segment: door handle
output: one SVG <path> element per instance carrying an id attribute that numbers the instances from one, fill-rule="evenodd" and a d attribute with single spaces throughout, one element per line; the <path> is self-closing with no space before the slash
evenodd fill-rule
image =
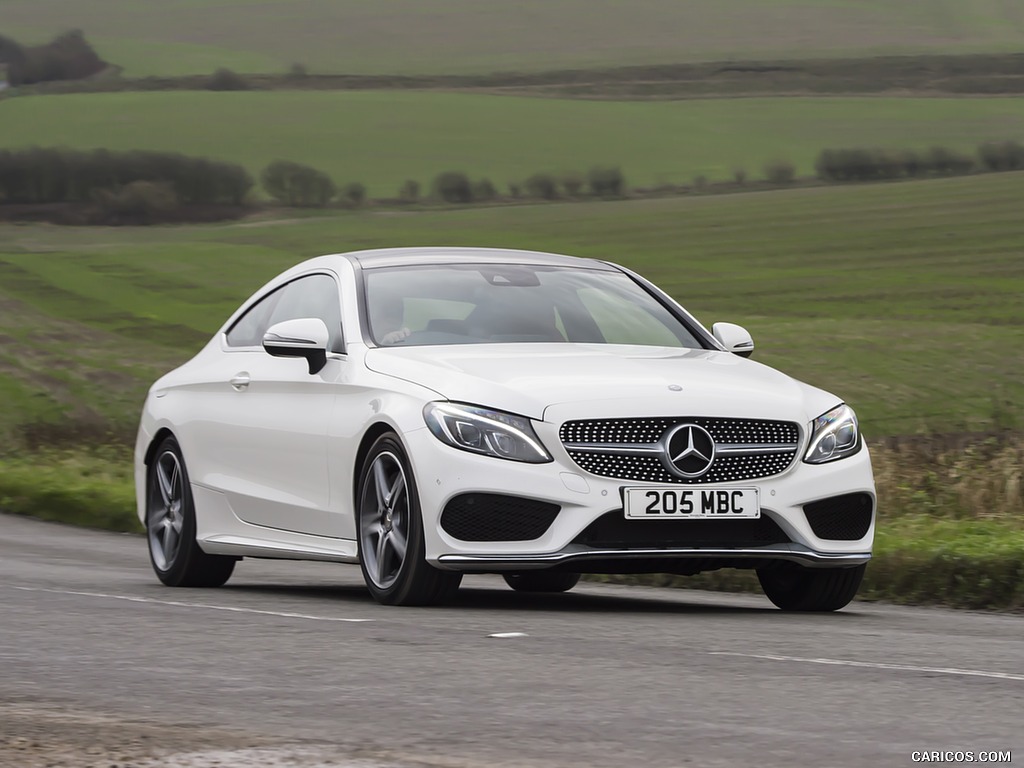
<path id="1" fill-rule="evenodd" d="M 238 391 L 241 391 L 247 388 L 251 381 L 249 374 L 245 372 L 240 372 L 230 379 L 230 383 L 233 388 Z"/>

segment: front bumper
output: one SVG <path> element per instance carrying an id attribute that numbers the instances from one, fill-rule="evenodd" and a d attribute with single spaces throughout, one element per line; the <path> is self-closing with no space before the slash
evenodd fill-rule
<path id="1" fill-rule="evenodd" d="M 686 545 L 684 532 L 667 547 L 656 540 L 644 540 L 625 546 L 587 546 L 577 541 L 588 526 L 609 513 L 622 513 L 621 489 L 649 484 L 592 475 L 576 465 L 561 446 L 555 425 L 535 422 L 537 433 L 554 458 L 547 464 L 526 464 L 467 453 L 441 443 L 425 428 L 404 434 L 418 489 L 424 526 L 426 560 L 445 570 L 485 572 L 550 568 L 583 572 L 668 572 L 691 573 L 723 567 L 760 567 L 769 562 L 788 561 L 812 567 L 840 567 L 860 565 L 870 559 L 874 534 L 875 494 L 869 454 L 866 446 L 852 457 L 823 465 L 808 465 L 798 460 L 780 475 L 739 483 L 744 487 L 756 486 L 760 490 L 761 512 L 781 529 L 788 541 L 755 546 Z M 463 541 L 448 534 L 441 526 L 441 514 L 450 500 L 463 493 L 498 494 L 556 504 L 561 510 L 541 536 L 527 541 Z M 871 500 L 871 523 L 864 537 L 856 540 L 832 540 L 816 537 L 802 507 L 808 503 L 850 493 L 867 493 Z M 630 526 L 650 525 L 650 521 L 630 521 Z M 680 532 L 693 522 L 679 519 Z M 710 483 L 708 488 L 730 486 Z"/>
<path id="2" fill-rule="evenodd" d="M 870 560 L 871 552 L 847 553 L 830 553 L 816 552 L 796 543 L 752 548 L 689 548 L 677 547 L 665 549 L 627 548 L 608 549 L 586 548 L 574 545 L 561 552 L 537 555 L 481 555 L 441 554 L 436 564 L 451 569 L 469 572 L 491 572 L 495 570 L 516 570 L 557 569 L 587 572 L 595 565 L 600 564 L 599 571 L 634 572 L 630 565 L 660 560 L 668 571 L 679 570 L 679 563 L 684 562 L 683 570 L 688 572 L 708 569 L 700 566 L 756 567 L 761 561 L 779 561 L 792 562 L 811 567 L 844 567 L 860 565 Z"/>

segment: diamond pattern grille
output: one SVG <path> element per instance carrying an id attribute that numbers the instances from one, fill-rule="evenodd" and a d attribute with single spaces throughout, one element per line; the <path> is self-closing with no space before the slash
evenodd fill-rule
<path id="1" fill-rule="evenodd" d="M 800 436 L 799 427 L 793 422 L 699 417 L 647 418 L 569 421 L 562 425 L 559 435 L 563 443 L 599 443 L 626 446 L 657 443 L 671 428 L 684 423 L 696 424 L 707 430 L 718 445 L 743 445 L 763 448 L 798 444 Z M 600 476 L 656 483 L 694 484 L 699 483 L 739 482 L 773 476 L 786 470 L 796 458 L 797 449 L 776 453 L 756 453 L 718 455 L 708 473 L 696 478 L 684 478 L 668 471 L 661 455 L 624 453 L 611 446 L 603 450 L 582 450 L 566 445 L 566 450 L 575 463 L 586 471 Z"/>

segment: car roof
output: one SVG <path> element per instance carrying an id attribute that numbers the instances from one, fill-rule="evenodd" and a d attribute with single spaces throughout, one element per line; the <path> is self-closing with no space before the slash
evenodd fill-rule
<path id="1" fill-rule="evenodd" d="M 602 261 L 527 250 L 474 247 L 409 247 L 366 250 L 339 254 L 365 268 L 429 265 L 474 264 L 512 264 L 569 267 L 607 271 L 616 271 L 614 267 Z"/>

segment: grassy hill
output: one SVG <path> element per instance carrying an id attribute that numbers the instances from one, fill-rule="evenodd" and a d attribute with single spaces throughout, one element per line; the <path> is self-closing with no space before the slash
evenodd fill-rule
<path id="1" fill-rule="evenodd" d="M 454 0 L 367 2 L 363 0 L 175 0 L 147 4 L 125 0 L 7 0 L 3 5 L 5 34 L 42 40 L 68 28 L 83 28 L 105 59 L 122 65 L 130 75 L 200 73 L 225 65 L 242 71 L 280 71 L 296 61 L 322 72 L 393 73 L 485 72 L 499 70 L 534 70 L 685 61 L 832 55 L 853 56 L 885 53 L 1014 51 L 1024 49 L 1024 5 L 996 0 L 918 0 L 901 3 L 884 0 L 585 0 Z"/>
<path id="2" fill-rule="evenodd" d="M 59 425 L 49 436 L 83 429 L 90 445 L 107 426 L 129 440 L 145 390 L 159 373 L 189 358 L 250 292 L 283 268 L 316 254 L 371 247 L 438 244 L 523 247 L 610 259 L 635 268 L 664 286 L 708 324 L 723 319 L 747 325 L 759 346 L 756 358 L 842 395 L 859 410 L 869 436 L 959 432 L 1021 426 L 1024 391 L 1024 319 L 1019 300 L 1024 291 L 1024 231 L 1019 224 L 1024 172 L 922 182 L 693 198 L 382 213 L 331 214 L 213 226 L 89 229 L 24 226 L 0 228 L 0 434 L 10 435 L 26 424 L 38 435 L 41 422 Z"/>
<path id="3" fill-rule="evenodd" d="M 825 147 L 875 146 L 924 148 L 936 144 L 972 151 L 980 141 L 1024 138 L 1024 100 L 1001 98 L 951 99 L 929 98 L 773 98 L 640 102 L 582 101 L 423 92 L 181 92 L 90 94 L 17 98 L 3 103 L 3 129 L 0 146 L 62 145 L 80 148 L 160 149 L 240 162 L 255 173 L 278 157 L 307 163 L 330 173 L 339 184 L 355 180 L 367 185 L 372 196 L 392 196 L 408 177 L 426 184 L 444 170 L 462 170 L 476 177 L 487 176 L 501 188 L 534 172 L 584 171 L 594 164 L 621 165 L 633 186 L 689 182 L 697 175 L 726 180 L 738 166 L 758 178 L 765 163 L 782 157 L 795 162 L 800 173 L 812 174 L 815 156 Z"/>

